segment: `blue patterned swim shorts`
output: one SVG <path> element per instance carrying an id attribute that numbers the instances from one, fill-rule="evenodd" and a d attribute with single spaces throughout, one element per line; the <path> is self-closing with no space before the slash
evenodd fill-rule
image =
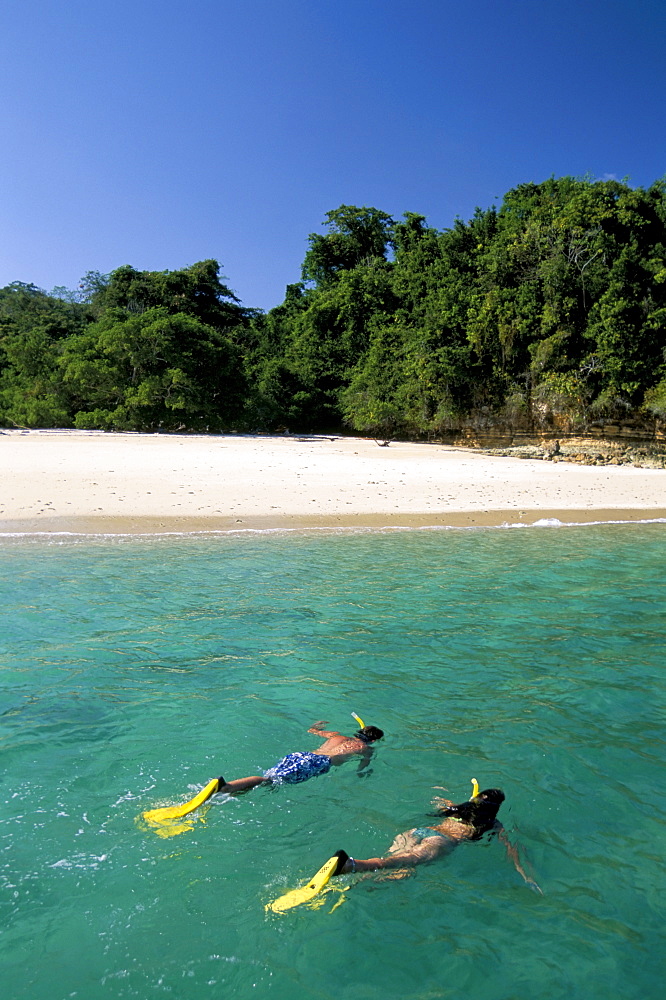
<path id="1" fill-rule="evenodd" d="M 277 784 L 284 783 L 297 783 L 307 780 L 312 777 L 326 773 L 331 767 L 329 756 L 313 753 L 294 752 L 287 755 L 273 767 L 264 772 L 264 777 Z"/>

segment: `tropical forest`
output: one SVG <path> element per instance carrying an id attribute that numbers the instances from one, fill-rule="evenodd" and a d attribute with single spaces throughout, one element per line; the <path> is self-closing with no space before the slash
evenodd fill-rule
<path id="1" fill-rule="evenodd" d="M 666 419 L 666 180 L 643 190 L 615 180 L 566 177 L 516 186 L 501 202 L 441 231 L 431 227 L 423 215 L 408 211 L 398 220 L 377 208 L 343 205 L 328 212 L 319 232 L 310 234 L 300 274 L 287 286 L 283 302 L 266 312 L 242 304 L 229 288 L 216 260 L 203 260 L 180 270 L 149 273 L 124 264 L 109 274 L 87 273 L 77 289 L 44 290 L 18 280 L 0 290 L 0 426 L 15 428 L 70 428 L 118 431 L 360 433 L 384 439 L 450 440 L 502 430 L 561 435 L 628 423 L 658 430 Z"/>

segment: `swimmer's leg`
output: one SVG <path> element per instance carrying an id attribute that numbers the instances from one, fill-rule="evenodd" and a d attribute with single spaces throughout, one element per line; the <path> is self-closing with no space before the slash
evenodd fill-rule
<path id="1" fill-rule="evenodd" d="M 400 880 L 413 877 L 416 874 L 414 866 L 410 868 L 405 868 L 389 871 L 385 874 L 379 875 L 374 877 L 373 881 L 378 882 L 383 882 L 387 881 Z M 366 873 L 363 877 L 363 879 L 372 879 L 372 875 L 370 873 Z"/>
<path id="2" fill-rule="evenodd" d="M 380 869 L 401 869 L 425 863 L 435 859 L 442 852 L 441 845 L 437 842 L 439 838 L 429 837 L 418 845 L 409 849 L 395 851 L 387 856 L 364 859 L 354 859 L 350 857 L 342 869 L 343 873 L 374 871 Z"/>
<path id="3" fill-rule="evenodd" d="M 224 793 L 231 794 L 250 790 L 261 784 L 267 783 L 269 784 L 272 782 L 266 780 L 263 776 L 248 776 L 248 777 L 232 780 L 220 785 L 217 793 Z"/>

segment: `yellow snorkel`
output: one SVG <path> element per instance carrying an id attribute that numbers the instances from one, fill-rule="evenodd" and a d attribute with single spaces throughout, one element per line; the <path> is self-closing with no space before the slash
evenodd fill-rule
<path id="1" fill-rule="evenodd" d="M 353 717 L 358 724 L 360 729 L 364 729 L 365 725 L 363 721 L 355 712 L 351 712 L 352 717 Z"/>
<path id="2" fill-rule="evenodd" d="M 478 782 L 476 778 L 472 778 L 471 781 L 473 787 L 472 790 L 472 794 L 470 800 L 474 799 L 479 793 L 479 786 Z"/>

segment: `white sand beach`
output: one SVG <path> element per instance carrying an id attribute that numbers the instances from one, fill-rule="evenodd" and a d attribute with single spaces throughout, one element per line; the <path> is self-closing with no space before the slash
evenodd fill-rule
<path id="1" fill-rule="evenodd" d="M 666 517 L 666 471 L 625 466 L 591 466 L 491 456 L 470 450 L 433 444 L 392 442 L 389 447 L 379 447 L 374 440 L 332 436 L 287 436 L 118 434 L 98 432 L 5 430 L 0 433 L 0 532 L 150 532 L 288 527 L 367 527 L 492 525 L 555 518 L 565 521 L 627 520 Z"/>

